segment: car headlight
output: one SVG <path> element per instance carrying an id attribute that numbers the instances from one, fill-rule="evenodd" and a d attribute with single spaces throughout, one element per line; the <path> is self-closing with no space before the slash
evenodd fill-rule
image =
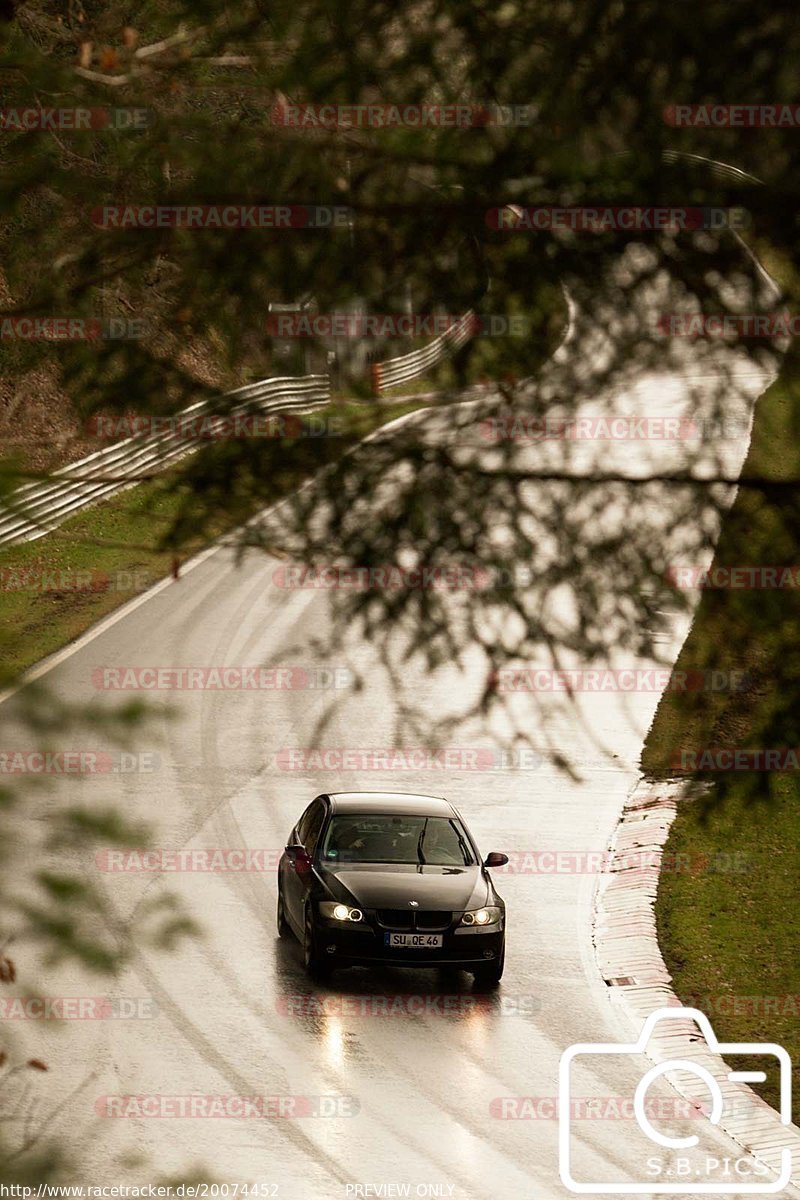
<path id="1" fill-rule="evenodd" d="M 320 912 L 324 917 L 338 921 L 345 922 L 358 922 L 363 921 L 363 914 L 361 910 L 347 905 L 343 903 L 331 901 L 322 901 L 319 905 Z"/>
<path id="2" fill-rule="evenodd" d="M 497 906 L 489 906 L 465 912 L 461 919 L 460 924 L 466 926 L 476 926 L 483 927 L 499 923 L 501 915 L 501 909 Z"/>

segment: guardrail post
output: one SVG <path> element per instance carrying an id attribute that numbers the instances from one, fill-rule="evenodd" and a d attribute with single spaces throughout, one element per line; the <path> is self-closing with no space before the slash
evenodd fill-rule
<path id="1" fill-rule="evenodd" d="M 382 388 L 382 364 L 378 362 L 373 362 L 370 367 L 372 392 L 373 398 L 379 398 Z"/>

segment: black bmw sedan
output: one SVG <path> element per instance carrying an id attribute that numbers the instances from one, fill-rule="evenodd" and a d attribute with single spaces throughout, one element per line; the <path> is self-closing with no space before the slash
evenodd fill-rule
<path id="1" fill-rule="evenodd" d="M 391 793 L 352 792 L 320 795 L 313 800 L 293 830 L 279 864 L 277 921 L 280 936 L 295 934 L 302 944 L 307 973 L 319 979 L 339 966 L 370 965 L 457 967 L 471 972 L 480 987 L 496 986 L 503 973 L 505 942 L 505 907 L 486 868 L 503 866 L 509 859 L 497 852 L 483 860 L 459 812 L 445 798 Z"/>

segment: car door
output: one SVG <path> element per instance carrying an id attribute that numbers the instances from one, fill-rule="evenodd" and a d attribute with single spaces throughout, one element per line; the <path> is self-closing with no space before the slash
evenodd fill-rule
<path id="1" fill-rule="evenodd" d="M 289 921 L 296 930 L 303 930 L 305 901 L 312 879 L 311 873 L 303 872 L 291 858 L 284 856 L 285 867 L 283 881 L 284 904 Z M 302 846 L 310 857 L 313 857 L 327 810 L 321 797 L 317 797 L 304 812 L 290 836 L 289 845 Z"/>

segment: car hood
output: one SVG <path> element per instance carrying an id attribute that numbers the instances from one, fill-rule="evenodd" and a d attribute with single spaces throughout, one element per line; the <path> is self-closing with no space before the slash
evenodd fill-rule
<path id="1" fill-rule="evenodd" d="M 458 911 L 485 905 L 488 901 L 489 889 L 479 866 L 463 867 L 447 867 L 407 865 L 359 864 L 343 864 L 339 866 L 322 866 L 321 876 L 335 898 L 344 901 L 353 901 L 363 908 L 404 908 L 414 899 L 421 909 Z"/>

